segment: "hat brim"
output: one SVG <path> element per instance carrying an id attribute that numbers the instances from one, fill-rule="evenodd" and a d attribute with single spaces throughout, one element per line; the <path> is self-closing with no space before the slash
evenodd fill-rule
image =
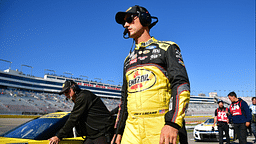
<path id="1" fill-rule="evenodd" d="M 70 87 L 66 87 L 62 89 L 59 93 L 59 95 L 61 95 Z"/>
<path id="2" fill-rule="evenodd" d="M 126 15 L 126 14 L 130 13 L 128 14 L 135 14 L 137 13 L 125 12 L 118 12 L 115 17 L 116 22 L 119 24 L 124 24 L 124 19 Z"/>

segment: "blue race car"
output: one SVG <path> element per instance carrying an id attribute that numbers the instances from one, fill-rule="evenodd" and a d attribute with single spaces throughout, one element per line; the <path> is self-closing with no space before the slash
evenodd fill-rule
<path id="1" fill-rule="evenodd" d="M 54 113 L 51 113 L 32 120 L 25 123 L 1 135 L 0 136 L 0 143 L 9 143 L 13 144 L 17 143 L 22 144 L 49 144 L 49 140 L 48 139 L 56 135 L 57 132 L 63 127 L 67 120 L 70 114 L 69 112 L 58 112 Z M 84 140 L 82 137 L 77 137 L 77 133 L 76 132 L 74 128 L 72 134 L 71 132 L 68 138 L 64 138 L 60 143 L 61 144 L 82 144 Z"/>

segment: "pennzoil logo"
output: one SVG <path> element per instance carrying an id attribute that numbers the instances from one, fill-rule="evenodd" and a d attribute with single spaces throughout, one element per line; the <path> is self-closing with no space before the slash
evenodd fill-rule
<path id="1" fill-rule="evenodd" d="M 136 70 L 129 73 L 127 77 L 128 77 L 129 80 L 128 85 L 128 89 L 129 93 L 133 93 L 143 91 L 148 89 L 152 87 L 156 82 L 156 77 L 154 73 L 148 70 L 144 69 L 136 69 Z"/>

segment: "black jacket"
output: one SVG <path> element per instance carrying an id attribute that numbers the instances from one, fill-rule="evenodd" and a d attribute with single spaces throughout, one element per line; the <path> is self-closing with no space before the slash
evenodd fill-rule
<path id="1" fill-rule="evenodd" d="M 101 99 L 91 92 L 87 90 L 81 90 L 77 95 L 75 102 L 75 104 L 68 119 L 63 127 L 56 136 L 60 139 L 61 139 L 68 136 L 72 131 L 73 127 L 76 127 L 77 132 L 78 131 L 79 135 L 87 136 L 89 138 L 96 138 L 105 134 L 110 133 L 111 133 L 111 129 L 113 128 L 114 121 L 105 105 L 102 101 Z"/>

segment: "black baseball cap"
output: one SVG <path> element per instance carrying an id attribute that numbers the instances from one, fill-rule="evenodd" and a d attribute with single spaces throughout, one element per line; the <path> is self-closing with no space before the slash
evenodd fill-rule
<path id="1" fill-rule="evenodd" d="M 76 84 L 73 80 L 66 80 L 63 85 L 62 88 L 62 89 L 59 93 L 60 96 L 62 94 L 73 85 L 77 85 Z"/>
<path id="2" fill-rule="evenodd" d="M 224 103 L 223 100 L 219 100 L 221 101 L 218 101 L 218 105 L 220 102 Z"/>
<path id="3" fill-rule="evenodd" d="M 146 8 L 136 5 L 132 7 L 130 7 L 124 12 L 118 12 L 115 17 L 117 23 L 120 24 L 124 24 L 124 19 L 126 15 L 126 14 L 130 13 L 128 14 L 134 14 L 145 13 L 143 12 L 148 13 L 148 10 Z"/>

